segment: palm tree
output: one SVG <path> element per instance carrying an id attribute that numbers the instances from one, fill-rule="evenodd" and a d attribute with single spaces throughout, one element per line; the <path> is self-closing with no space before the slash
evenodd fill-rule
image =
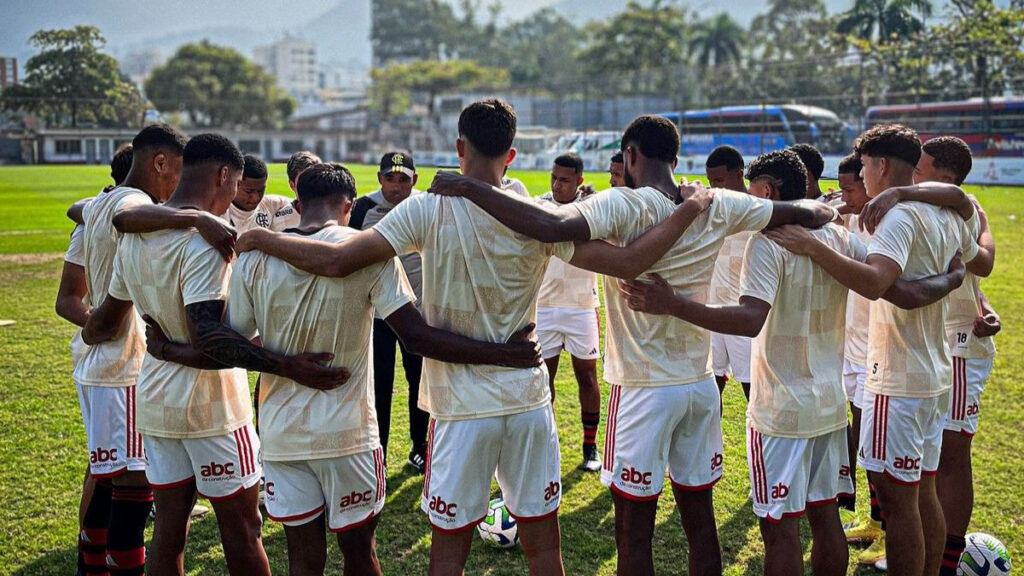
<path id="1" fill-rule="evenodd" d="M 855 0 L 853 7 L 842 15 L 837 24 L 837 31 L 843 34 L 851 34 L 864 40 L 886 43 L 893 39 L 904 38 L 924 30 L 924 19 L 931 16 L 932 8 L 929 0 Z M 921 15 L 916 16 L 915 11 Z"/>
<path id="2" fill-rule="evenodd" d="M 726 13 L 721 13 L 711 19 L 698 23 L 692 33 L 689 43 L 690 52 L 695 56 L 698 66 L 705 69 L 722 65 L 730 61 L 734 62 L 739 60 L 742 45 L 744 40 L 745 30 Z"/>

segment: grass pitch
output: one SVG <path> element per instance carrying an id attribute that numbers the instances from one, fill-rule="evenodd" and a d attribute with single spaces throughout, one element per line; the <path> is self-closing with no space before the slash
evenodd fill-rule
<path id="1" fill-rule="evenodd" d="M 86 461 L 85 440 L 72 381 L 68 344 L 73 328 L 53 313 L 53 301 L 71 226 L 63 213 L 72 201 L 97 193 L 109 180 L 103 167 L 41 167 L 0 167 L 0 319 L 14 319 L 16 324 L 0 329 L 0 431 L 0 490 L 5 495 L 0 523 L 0 575 L 69 575 L 74 572 L 78 493 Z M 1003 319 L 1004 330 L 997 338 L 1000 351 L 984 398 L 981 430 L 974 443 L 976 506 L 971 529 L 999 537 L 1019 562 L 1024 561 L 1024 487 L 1016 475 L 1022 468 L 1024 386 L 1017 375 L 1024 371 L 1024 360 L 1018 352 L 1024 344 L 1024 332 L 1015 321 L 1024 317 L 1023 190 L 1006 188 L 973 189 L 988 212 L 998 245 L 998 265 L 993 278 L 982 285 Z M 577 471 L 581 447 L 579 404 L 568 358 L 564 358 L 559 372 L 556 411 L 562 447 L 563 502 L 560 514 L 566 572 L 572 575 L 611 575 L 615 568 L 614 522 L 611 498 L 596 476 Z M 399 375 L 394 402 L 387 503 L 378 532 L 379 552 L 385 574 L 425 575 L 430 541 L 427 519 L 418 509 L 422 478 L 402 467 L 409 449 L 405 385 Z M 726 389 L 723 425 L 726 445 L 725 474 L 714 493 L 726 574 L 754 576 L 762 572 L 763 547 L 747 495 L 749 489 L 744 452 L 744 399 L 737 385 Z M 685 574 L 688 550 L 672 500 L 668 494 L 660 502 L 654 546 L 658 574 Z M 191 575 L 226 575 L 215 519 L 209 516 L 194 523 L 186 555 L 186 572 Z M 501 551 L 476 540 L 467 568 L 467 574 L 526 574 L 526 564 L 520 550 Z M 285 539 L 280 525 L 267 521 L 263 537 L 275 574 L 287 573 Z M 357 166 L 353 169 L 361 195 L 376 188 L 374 166 Z M 535 194 L 548 189 L 547 172 L 515 172 Z M 268 192 L 290 196 L 282 165 L 272 165 Z M 341 558 L 332 543 L 328 573 L 340 574 Z M 874 574 L 873 568 L 857 568 L 852 561 L 860 548 L 851 548 L 850 574 Z M 434 170 L 422 169 L 418 188 L 426 188 Z M 592 177 L 599 189 L 607 187 L 604 173 Z M 804 525 L 805 552 L 810 553 L 809 533 Z M 863 495 L 858 508 L 867 513 Z M 599 442 L 603 441 L 604 407 Z"/>

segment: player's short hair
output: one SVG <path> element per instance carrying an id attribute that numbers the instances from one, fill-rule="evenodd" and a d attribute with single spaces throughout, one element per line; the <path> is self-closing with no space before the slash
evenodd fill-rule
<path id="1" fill-rule="evenodd" d="M 265 162 L 257 156 L 250 154 L 245 154 L 244 159 L 243 178 L 254 179 L 263 179 L 268 177 L 268 171 Z"/>
<path id="2" fill-rule="evenodd" d="M 286 167 L 287 176 L 290 182 L 295 182 L 299 175 L 305 170 L 312 166 L 323 163 L 320 157 L 308 150 L 304 150 L 293 153 L 288 160 Z"/>
<path id="3" fill-rule="evenodd" d="M 779 187 L 779 200 L 784 201 L 791 201 L 800 199 L 805 197 L 807 184 L 807 170 L 797 154 L 790 150 L 780 150 L 761 155 L 748 165 L 746 175 L 747 180 L 752 181 L 762 178 L 770 177 L 775 185 Z"/>
<path id="4" fill-rule="evenodd" d="M 808 174 L 816 179 L 820 179 L 824 170 L 824 160 L 819 150 L 810 144 L 803 143 L 799 143 L 788 148 L 796 153 L 805 166 Z"/>
<path id="5" fill-rule="evenodd" d="M 517 116 L 513 108 L 503 100 L 497 99 L 487 99 L 472 103 L 462 110 L 458 122 L 458 134 L 470 143 L 476 151 L 488 158 L 497 158 L 503 156 L 511 149 L 517 128 Z"/>
<path id="6" fill-rule="evenodd" d="M 577 175 L 582 175 L 584 170 L 584 163 L 580 156 L 574 152 L 565 152 L 556 157 L 553 162 L 555 165 L 573 169 Z"/>
<path id="7" fill-rule="evenodd" d="M 931 139 L 924 143 L 922 147 L 923 151 L 933 157 L 933 164 L 936 169 L 946 171 L 954 176 L 955 184 L 961 185 L 972 169 L 972 155 L 969 147 L 962 139 L 952 136 L 940 136 Z"/>
<path id="8" fill-rule="evenodd" d="M 630 143 L 634 143 L 644 156 L 664 162 L 671 163 L 676 160 L 680 145 L 680 138 L 676 125 L 665 117 L 657 115 L 642 115 L 633 120 L 626 129 L 621 140 L 620 146 L 623 152 Z"/>
<path id="9" fill-rule="evenodd" d="M 300 202 L 307 202 L 334 197 L 344 197 L 354 201 L 356 194 L 356 185 L 354 177 L 348 169 L 340 163 L 332 162 L 315 164 L 302 172 L 296 185 L 296 193 Z"/>
<path id="10" fill-rule="evenodd" d="M 183 166 L 193 166 L 205 163 L 216 163 L 220 165 L 226 165 L 236 170 L 242 170 L 244 166 L 244 159 L 240 150 L 227 138 L 219 134 L 211 133 L 204 133 L 192 137 L 188 142 L 183 151 Z"/>
<path id="11" fill-rule="evenodd" d="M 164 123 L 146 125 L 132 140 L 133 152 L 138 153 L 144 150 L 160 148 L 178 155 L 182 154 L 188 141 L 185 135 L 171 125 Z"/>
<path id="12" fill-rule="evenodd" d="M 863 164 L 858 154 L 852 153 L 842 158 L 838 166 L 838 174 L 853 174 L 857 180 L 861 180 L 861 171 L 863 167 Z"/>
<path id="13" fill-rule="evenodd" d="M 611 157 L 609 162 L 612 163 L 624 164 L 623 152 L 620 150 L 615 151 Z"/>
<path id="14" fill-rule="evenodd" d="M 859 136 L 854 143 L 854 152 L 859 156 L 883 157 L 900 160 L 912 166 L 916 166 L 920 158 L 921 150 L 921 142 L 916 132 L 911 128 L 898 124 L 880 124 L 869 129 Z"/>
<path id="15" fill-rule="evenodd" d="M 127 177 L 132 165 L 134 153 L 134 149 L 132 143 L 126 143 L 118 148 L 115 152 L 110 163 L 110 175 L 116 185 L 120 185 Z"/>
<path id="16" fill-rule="evenodd" d="M 713 150 L 708 156 L 705 164 L 706 168 L 724 167 L 727 171 L 744 170 L 744 160 L 742 154 L 734 147 L 727 145 L 720 145 Z"/>

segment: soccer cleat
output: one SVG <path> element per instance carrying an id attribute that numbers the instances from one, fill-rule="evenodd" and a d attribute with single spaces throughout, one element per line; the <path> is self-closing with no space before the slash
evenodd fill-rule
<path id="1" fill-rule="evenodd" d="M 596 445 L 584 445 L 583 450 L 583 461 L 579 466 L 580 470 L 591 472 L 598 472 L 601 468 L 601 462 L 598 456 Z"/>
<path id="2" fill-rule="evenodd" d="M 840 507 L 839 512 L 841 523 L 844 533 L 859 525 L 860 520 L 856 512 Z"/>
<path id="3" fill-rule="evenodd" d="M 869 547 L 861 552 L 857 559 L 859 564 L 868 565 L 875 565 L 879 560 L 883 560 L 886 556 L 885 543 L 885 536 L 883 532 Z"/>
<path id="4" fill-rule="evenodd" d="M 409 466 L 415 469 L 418 474 L 424 474 L 426 463 L 425 456 L 414 448 L 410 453 L 407 462 Z"/>
<path id="5" fill-rule="evenodd" d="M 209 507 L 196 503 L 190 512 L 190 518 L 200 518 L 208 514 L 210 510 Z"/>
<path id="6" fill-rule="evenodd" d="M 887 562 L 886 558 L 882 558 L 873 565 L 878 570 L 883 572 L 887 572 Z"/>
<path id="7" fill-rule="evenodd" d="M 880 522 L 868 518 L 858 525 L 848 529 L 844 529 L 845 535 L 848 543 L 859 542 L 871 542 L 879 538 L 883 535 Z"/>

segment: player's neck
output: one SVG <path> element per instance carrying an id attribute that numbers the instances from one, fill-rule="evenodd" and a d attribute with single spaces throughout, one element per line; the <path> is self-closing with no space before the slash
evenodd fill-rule
<path id="1" fill-rule="evenodd" d="M 314 205 L 311 206 L 303 204 L 298 228 L 303 231 L 316 231 L 330 225 L 338 225 L 338 209 L 326 206 Z"/>
<path id="2" fill-rule="evenodd" d="M 466 161 L 463 171 L 463 175 L 469 177 L 480 180 L 498 188 L 502 188 L 502 180 L 504 173 L 504 165 L 492 162 L 472 162 Z"/>
<path id="3" fill-rule="evenodd" d="M 190 178 L 183 174 L 177 186 L 174 191 L 165 203 L 166 206 L 177 208 L 193 208 L 212 213 L 212 208 L 214 201 L 214 195 L 212 190 L 207 190 L 208 186 L 200 179 Z"/>
<path id="4" fill-rule="evenodd" d="M 134 188 L 141 190 L 151 197 L 155 203 L 159 203 L 159 199 L 152 192 L 158 188 L 155 179 L 148 178 L 146 174 L 140 174 L 132 169 L 120 186 Z"/>
<path id="5" fill-rule="evenodd" d="M 679 193 L 679 189 L 670 166 L 666 164 L 648 164 L 640 169 L 638 174 L 635 179 L 636 188 L 645 187 L 651 187 L 658 190 L 671 200 L 675 201 Z"/>

